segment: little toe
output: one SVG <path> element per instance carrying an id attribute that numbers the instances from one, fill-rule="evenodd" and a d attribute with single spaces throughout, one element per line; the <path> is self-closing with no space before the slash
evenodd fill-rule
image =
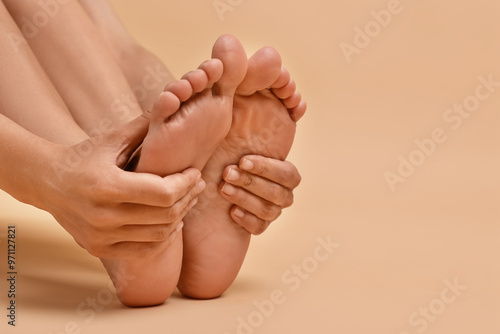
<path id="1" fill-rule="evenodd" d="M 211 59 L 206 61 L 199 66 L 199 69 L 204 71 L 206 73 L 208 80 L 207 84 L 205 88 L 212 88 L 215 82 L 219 81 L 223 73 L 223 63 L 218 59 Z"/>
<path id="2" fill-rule="evenodd" d="M 282 62 L 281 57 L 275 49 L 271 47 L 264 47 L 256 52 L 248 61 L 248 69 L 245 77 L 243 81 L 239 86 L 237 90 L 237 94 L 247 96 L 254 94 L 257 91 L 269 88 L 277 81 L 281 74 L 281 70 Z"/>
<path id="3" fill-rule="evenodd" d="M 279 98 L 283 100 L 288 98 L 292 96 L 295 92 L 296 90 L 296 85 L 294 80 L 290 80 L 288 84 L 281 88 L 276 89 L 272 89 L 272 92 Z"/>
<path id="4" fill-rule="evenodd" d="M 299 92 L 295 92 L 292 96 L 282 101 L 283 103 L 287 109 L 291 109 L 297 107 L 301 101 L 302 99 L 302 97 L 300 93 Z"/>
<path id="5" fill-rule="evenodd" d="M 214 94 L 233 96 L 237 88 L 243 80 L 247 71 L 247 57 L 243 47 L 239 40 L 230 35 L 223 35 L 218 39 L 214 45 L 212 53 L 212 58 L 219 59 L 223 65 L 223 73 L 219 81 L 214 84 Z"/>
<path id="6" fill-rule="evenodd" d="M 171 82 L 166 86 L 164 91 L 166 92 L 170 92 L 176 96 L 181 102 L 184 102 L 188 100 L 193 94 L 193 88 L 188 80 L 182 79 L 180 80 L 176 80 Z"/>
<path id="7" fill-rule="evenodd" d="M 298 105 L 290 110 L 290 116 L 294 122 L 298 122 L 303 116 L 305 113 L 307 108 L 307 104 L 305 100 L 302 99 Z"/>
<path id="8" fill-rule="evenodd" d="M 169 91 L 167 91 L 160 94 L 153 107 L 153 111 L 151 113 L 151 123 L 162 123 L 164 122 L 179 109 L 181 100 L 173 93 Z"/>

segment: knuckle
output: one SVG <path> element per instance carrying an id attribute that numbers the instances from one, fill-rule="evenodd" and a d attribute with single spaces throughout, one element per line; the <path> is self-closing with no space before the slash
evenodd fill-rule
<path id="1" fill-rule="evenodd" d="M 246 174 L 245 179 L 244 177 L 243 187 L 246 188 L 250 187 L 252 185 L 253 181 L 253 177 L 250 175 Z"/>
<path id="2" fill-rule="evenodd" d="M 260 235 L 266 231 L 269 225 L 270 224 L 266 221 L 259 221 L 253 228 L 250 234 L 257 235 L 255 236 Z"/>
<path id="3" fill-rule="evenodd" d="M 261 162 L 258 166 L 257 171 L 257 175 L 258 175 L 262 176 L 267 174 L 268 168 L 267 164 L 265 162 Z"/>
<path id="4" fill-rule="evenodd" d="M 169 229 L 167 225 L 162 225 L 164 226 L 158 226 L 153 233 L 153 240 L 156 241 L 164 241 L 168 238 L 169 234 Z"/>
<path id="5" fill-rule="evenodd" d="M 284 202 L 283 207 L 287 208 L 293 205 L 294 201 L 294 196 L 293 192 L 289 192 L 289 193 Z"/>
<path id="6" fill-rule="evenodd" d="M 177 220 L 180 216 L 182 214 L 183 208 L 181 208 L 179 203 L 174 205 L 167 210 L 167 222 L 173 222 Z"/>
<path id="7" fill-rule="evenodd" d="M 92 189 L 92 196 L 96 201 L 98 203 L 106 202 L 113 198 L 115 198 L 114 197 L 116 193 L 116 189 L 112 186 L 110 181 L 106 178 L 101 177 L 94 181 L 94 183 Z"/>
<path id="8" fill-rule="evenodd" d="M 272 184 L 269 189 L 269 197 L 270 201 L 276 204 L 278 204 L 282 202 L 284 197 L 286 196 L 283 191 L 282 187 L 276 184 Z"/>
<path id="9" fill-rule="evenodd" d="M 98 257 L 106 257 L 107 254 L 104 247 L 98 243 L 94 242 L 89 243 L 86 248 L 87 252 L 93 256 Z"/>
<path id="10" fill-rule="evenodd" d="M 273 204 L 265 204 L 261 207 L 260 212 L 260 217 L 265 220 L 274 220 L 281 211 L 281 208 Z"/>
<path id="11" fill-rule="evenodd" d="M 170 207 L 174 205 L 176 201 L 175 200 L 175 196 L 176 198 L 174 191 L 171 189 L 166 189 L 163 200 L 164 204 L 166 207 Z"/>
<path id="12" fill-rule="evenodd" d="M 294 165 L 290 162 L 286 161 L 287 167 L 283 173 L 283 176 L 285 180 L 289 180 L 292 189 L 296 188 L 301 182 L 302 178 L 298 170 L 295 165 Z"/>
<path id="13" fill-rule="evenodd" d="M 118 220 L 115 214 L 108 208 L 101 208 L 99 209 L 95 209 L 90 215 L 91 218 L 89 222 L 90 226 L 94 231 L 98 235 L 104 229 L 115 224 Z"/>

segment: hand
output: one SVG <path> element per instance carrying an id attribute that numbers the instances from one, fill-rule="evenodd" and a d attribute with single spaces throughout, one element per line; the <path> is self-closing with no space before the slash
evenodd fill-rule
<path id="1" fill-rule="evenodd" d="M 142 116 L 109 134 L 89 139 L 73 147 L 61 149 L 55 157 L 51 170 L 45 173 L 47 180 L 43 189 L 45 199 L 42 208 L 51 213 L 60 224 L 71 234 L 78 244 L 84 248 L 92 255 L 103 258 L 130 258 L 146 256 L 161 250 L 174 240 L 182 226 L 181 221 L 186 213 L 196 204 L 198 194 L 204 189 L 205 185 L 198 170 L 192 169 L 163 178 L 155 175 L 128 172 L 121 169 L 147 133 L 149 121 Z"/>
<path id="2" fill-rule="evenodd" d="M 275 220 L 281 215 L 282 209 L 289 207 L 293 204 L 293 191 L 300 183 L 301 177 L 295 166 L 289 162 L 272 159 L 254 155 L 242 157 L 238 166 L 234 165 L 226 167 L 223 173 L 223 181 L 219 188 L 221 194 L 225 199 L 234 204 L 230 211 L 232 219 L 250 233 L 254 235 L 259 235 L 267 229 L 271 222 Z"/>

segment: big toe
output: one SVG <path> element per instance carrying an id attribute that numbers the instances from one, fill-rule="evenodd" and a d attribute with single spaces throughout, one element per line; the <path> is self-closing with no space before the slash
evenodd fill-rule
<path id="1" fill-rule="evenodd" d="M 247 73 L 243 81 L 237 89 L 237 94 L 247 96 L 254 94 L 257 91 L 269 88 L 277 81 L 281 74 L 282 60 L 278 52 L 273 47 L 264 47 L 256 52 L 248 61 L 248 68 Z"/>
<path id="2" fill-rule="evenodd" d="M 234 95 L 236 89 L 243 80 L 246 74 L 248 63 L 246 54 L 240 41 L 233 36 L 229 35 L 223 35 L 218 39 L 214 45 L 212 53 L 212 58 L 219 59 L 223 64 L 223 73 L 221 79 L 213 86 L 217 94 L 228 95 Z"/>

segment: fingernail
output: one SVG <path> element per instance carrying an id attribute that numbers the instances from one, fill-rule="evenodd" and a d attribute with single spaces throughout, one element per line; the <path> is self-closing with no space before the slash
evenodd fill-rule
<path id="1" fill-rule="evenodd" d="M 240 173 L 239 172 L 232 168 L 231 168 L 228 173 L 226 179 L 228 181 L 237 181 L 239 179 L 240 175 Z"/>
<path id="2" fill-rule="evenodd" d="M 233 213 L 236 217 L 241 218 L 243 218 L 245 214 L 238 206 L 234 211 Z"/>
<path id="3" fill-rule="evenodd" d="M 226 195 L 231 196 L 235 194 L 236 192 L 236 188 L 231 185 L 227 183 L 225 183 L 222 189 L 222 193 L 223 191 Z"/>
<path id="4" fill-rule="evenodd" d="M 197 184 L 195 191 L 199 193 L 200 192 L 201 192 L 205 189 L 206 185 L 206 182 L 204 180 L 200 180 Z"/>
<path id="5" fill-rule="evenodd" d="M 182 223 L 181 221 L 176 227 L 176 232 L 180 232 L 182 229 L 184 225 L 183 221 Z"/>
<path id="6" fill-rule="evenodd" d="M 254 163 L 247 159 L 243 159 L 242 163 L 240 164 L 240 168 L 247 171 L 251 171 L 254 167 Z"/>

